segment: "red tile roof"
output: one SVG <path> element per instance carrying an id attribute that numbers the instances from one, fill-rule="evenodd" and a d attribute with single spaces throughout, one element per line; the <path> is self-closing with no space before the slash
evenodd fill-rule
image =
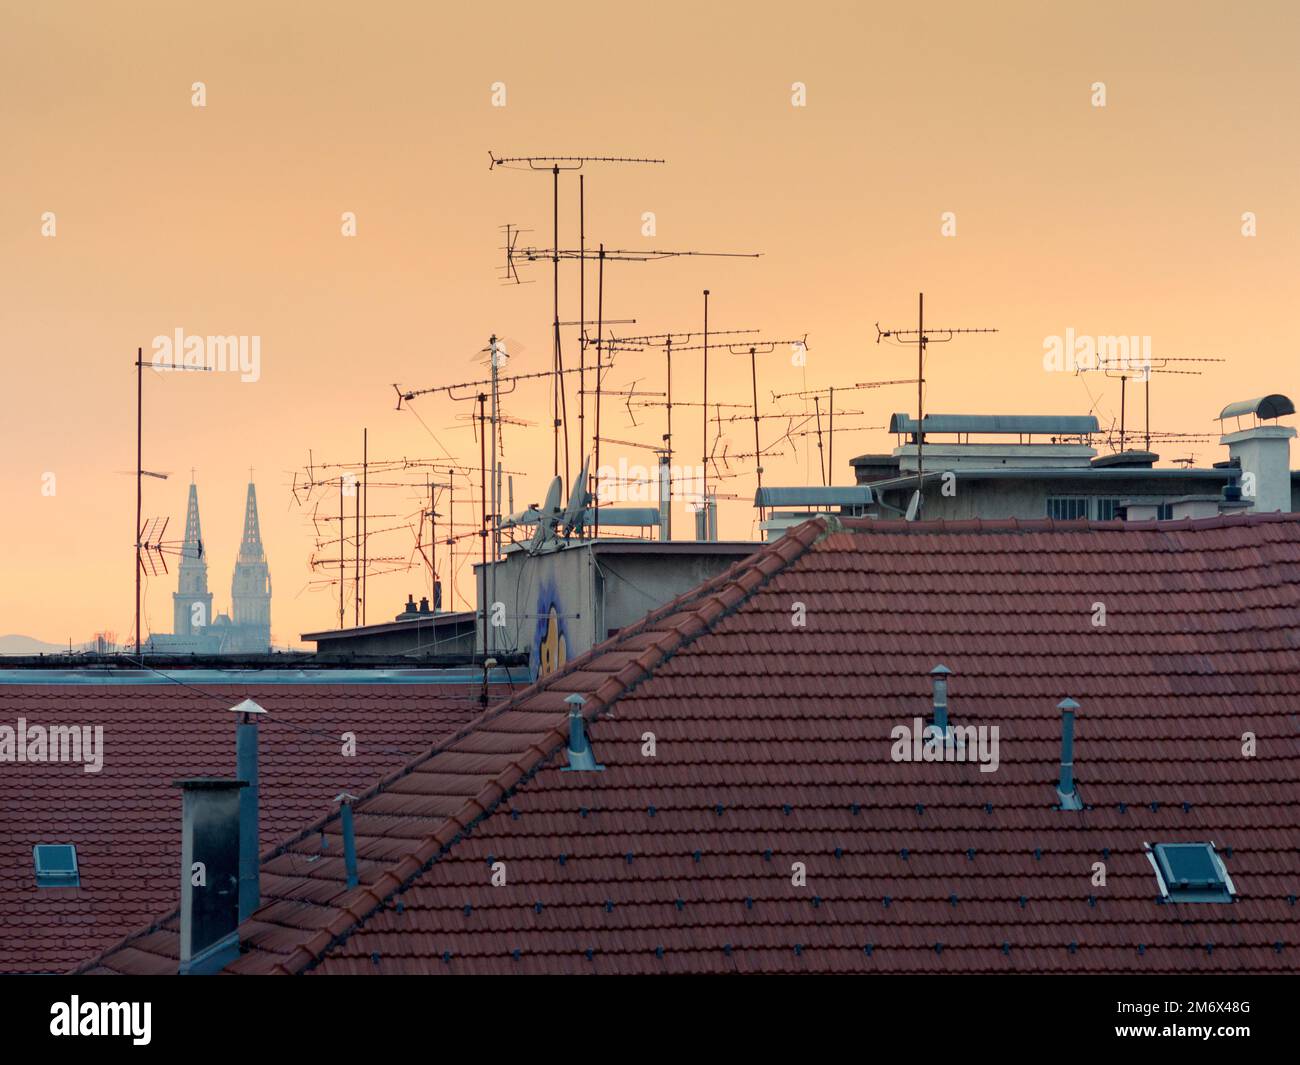
<path id="1" fill-rule="evenodd" d="M 1300 805 L 1300 517 L 1269 515 L 1127 525 L 1025 521 L 932 523 L 810 522 L 488 713 L 364 795 L 355 810 L 362 886 L 345 889 L 337 822 L 295 837 L 263 867 L 264 906 L 243 928 L 244 953 L 230 971 L 351 973 L 966 972 L 1300 971 L 1300 864 L 1294 813 Z M 951 721 L 1000 727 L 1000 768 L 891 761 L 890 729 L 929 712 L 929 670 L 939 661 L 951 668 Z M 1143 843 L 1213 841 L 1223 855 L 1239 895 L 1232 904 L 1162 904 Z M 1084 811 L 1055 809 L 1061 722 L 1056 703 L 1067 694 L 1080 701 L 1074 763 Z M 564 773 L 566 694 L 583 692 L 601 774 Z M 148 970 L 149 960 L 128 947 L 87 966 L 97 972 Z M 1242 734 L 1257 734 L 1258 755 L 1242 757 Z M 174 950 L 174 934 L 154 932 L 151 947 Z M 791 884 L 794 862 L 806 866 L 806 887 Z M 505 886 L 491 885 L 493 864 L 504 863 Z M 645 733 L 655 733 L 656 756 L 642 755 Z M 1093 885 L 1096 863 L 1105 863 L 1106 886 Z M 791 623 L 797 603 L 806 607 L 806 626 Z M 1106 605 L 1106 625 L 1094 625 L 1095 603 Z"/>
<path id="2" fill-rule="evenodd" d="M 234 776 L 236 716 L 228 708 L 251 696 L 268 710 L 261 729 L 261 839 L 268 849 L 318 814 L 342 787 L 359 790 L 481 712 L 477 686 L 430 684 L 276 684 L 189 688 L 165 684 L 0 684 L 0 722 L 13 728 L 21 716 L 31 725 L 99 725 L 104 729 L 104 763 L 100 773 L 85 773 L 81 764 L 4 763 L 0 771 L 0 972 L 60 971 L 106 949 L 177 905 L 181 797 L 171 781 L 190 775 Z M 36 887 L 31 847 L 38 843 L 75 843 L 81 870 L 79 889 Z M 356 757 L 343 758 L 341 732 L 357 734 Z"/>

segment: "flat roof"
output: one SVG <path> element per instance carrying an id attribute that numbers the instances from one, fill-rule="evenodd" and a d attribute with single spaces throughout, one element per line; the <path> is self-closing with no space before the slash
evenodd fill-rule
<path id="1" fill-rule="evenodd" d="M 152 670 L 100 667 L 33 669 L 7 669 L 0 666 L 0 685 L 158 685 L 225 686 L 247 684 L 262 686 L 296 685 L 391 684 L 418 685 L 482 685 L 484 671 L 479 666 L 436 669 L 426 668 L 307 668 L 298 670 L 240 669 L 184 669 Z M 488 671 L 489 683 L 529 683 L 529 670 L 525 667 L 497 667 Z"/>
<path id="2" fill-rule="evenodd" d="M 810 506 L 862 506 L 872 504 L 873 498 L 870 487 L 865 485 L 843 486 L 811 486 L 765 487 L 757 490 L 754 499 L 755 507 Z"/>
<path id="3" fill-rule="evenodd" d="M 607 555 L 615 554 L 655 556 L 698 555 L 734 555 L 740 557 L 750 554 L 764 546 L 765 541 L 749 541 L 649 540 L 629 538 L 608 538 L 610 539 L 556 541 L 560 550 L 590 549 L 597 553 Z M 506 554 L 501 561 L 517 555 L 524 550 L 524 544 L 505 545 Z M 484 565 L 480 560 L 473 563 L 475 571 Z M 556 550 L 548 550 L 537 557 L 554 554 Z"/>
<path id="4" fill-rule="evenodd" d="M 1042 435 L 1088 435 L 1099 431 L 1098 419 L 1092 415 L 997 415 L 931 414 L 924 417 L 921 431 L 928 433 L 956 433 Z M 916 434 L 917 421 L 904 413 L 896 413 L 891 416 L 889 432 Z"/>
<path id="5" fill-rule="evenodd" d="M 318 642 L 331 639 L 385 634 L 396 632 L 464 623 L 474 623 L 477 616 L 476 611 L 456 611 L 424 614 L 407 620 L 386 622 L 348 628 L 326 630 L 300 634 L 300 639 Z"/>
<path id="6" fill-rule="evenodd" d="M 923 475 L 925 481 L 941 478 L 947 472 L 955 474 L 959 479 L 974 480 L 1013 479 L 1018 480 L 1079 480 L 1103 482 L 1113 480 L 1153 479 L 1174 481 L 1204 479 L 1227 483 L 1238 474 L 1238 469 L 1113 467 L 1012 467 L 968 470 L 960 468 L 948 471 L 928 471 Z M 917 479 L 915 473 L 872 483 L 871 487 L 877 492 L 914 485 Z"/>

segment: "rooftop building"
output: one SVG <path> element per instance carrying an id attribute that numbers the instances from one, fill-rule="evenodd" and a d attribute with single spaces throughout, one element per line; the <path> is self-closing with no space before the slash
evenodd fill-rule
<path id="1" fill-rule="evenodd" d="M 1225 426 L 1219 442 L 1228 448 L 1223 460 L 1206 467 L 1158 467 L 1159 455 L 1149 450 L 1130 448 L 1100 456 L 1094 443 L 1100 428 L 1094 416 L 982 415 L 926 415 L 921 426 L 908 414 L 893 414 L 889 427 L 901 440 L 891 453 L 862 455 L 851 460 L 857 484 L 872 488 L 879 518 L 904 517 L 919 483 L 923 496 L 918 515 L 941 520 L 1024 518 L 1112 520 L 1125 516 L 1128 500 L 1136 503 L 1139 515 L 1169 519 L 1184 515 L 1187 498 L 1225 498 L 1228 510 L 1240 509 L 1242 501 L 1256 513 L 1295 510 L 1288 450 L 1294 428 L 1258 422 L 1295 412 L 1287 397 L 1275 395 L 1228 405 L 1219 416 L 1220 423 L 1236 418 L 1237 427 Z M 1251 417 L 1256 424 L 1240 428 L 1241 417 Z"/>

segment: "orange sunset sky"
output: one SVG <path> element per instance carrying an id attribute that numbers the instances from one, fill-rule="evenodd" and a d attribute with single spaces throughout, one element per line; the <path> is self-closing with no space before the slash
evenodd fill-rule
<path id="1" fill-rule="evenodd" d="M 928 322 L 1000 329 L 931 350 L 925 408 L 930 412 L 1096 414 L 1106 427 L 1119 417 L 1119 381 L 1044 371 L 1044 338 L 1066 333 L 1150 335 L 1154 354 L 1223 356 L 1200 376 L 1157 377 L 1152 389 L 1152 428 L 1210 435 L 1227 401 L 1300 389 L 1293 341 L 1300 246 L 1300 6 L 1293 3 L 524 3 L 36 3 L 0 2 L 0 341 L 3 345 L 0 631 L 57 643 L 132 630 L 136 350 L 171 332 L 260 336 L 261 378 L 249 383 L 230 373 L 145 375 L 144 466 L 172 476 L 145 482 L 145 516 L 167 515 L 180 537 L 190 468 L 196 469 L 215 607 L 227 611 L 248 469 L 254 466 L 273 587 L 272 628 L 278 645 L 337 622 L 332 573 L 309 569 L 316 534 L 289 487 L 307 461 L 359 460 L 364 427 L 372 457 L 479 458 L 465 405 L 431 397 L 397 413 L 392 385 L 428 387 L 481 376 L 473 357 L 493 332 L 510 339 L 511 373 L 550 367 L 551 267 L 535 264 L 516 288 L 499 283 L 501 224 L 529 227 L 524 243 L 551 245 L 551 177 L 488 167 L 488 153 L 659 156 L 667 165 L 586 168 L 586 239 L 613 247 L 762 251 L 760 260 L 687 259 L 606 267 L 605 313 L 639 334 L 699 329 L 702 288 L 711 289 L 711 326 L 809 337 L 805 367 L 780 350 L 760 361 L 759 395 L 915 375 L 907 350 L 876 344 L 874 324 L 909 327 L 924 289 Z M 541 500 L 552 471 L 548 387 L 523 385 L 505 408 L 535 427 L 507 427 L 505 465 L 515 472 L 515 504 Z M 399 527 L 370 554 L 410 556 L 414 492 L 371 493 L 371 528 Z M 720 486 L 724 537 L 754 536 L 752 466 Z M 387 620 L 429 581 L 418 570 L 371 579 L 367 620 Z M 916 408 L 911 387 L 845 394 L 864 427 Z M 821 480 L 810 436 L 766 461 L 766 484 Z M 711 401 L 749 403 L 748 358 L 711 355 Z M 606 385 L 662 390 L 661 354 L 620 353 Z M 643 410 L 635 427 L 617 401 L 604 412 L 607 436 L 658 444 L 663 414 Z M 866 429 L 837 436 L 834 478 L 851 484 L 850 456 L 893 446 L 887 432 Z M 145 630 L 170 631 L 174 571 L 149 582 Z M 561 245 L 577 243 L 577 175 L 561 176 Z M 699 401 L 699 354 L 675 358 L 674 399 Z M 698 408 L 677 413 L 674 443 L 694 462 L 701 451 Z M 1216 443 L 1181 443 L 1155 449 L 1205 465 L 1227 455 Z M 577 263 L 561 265 L 561 317 L 577 318 Z M 722 427 L 731 451 L 752 451 L 749 423 Z M 648 452 L 606 445 L 602 460 L 649 464 Z M 472 593 L 470 567 L 461 566 L 458 599 Z M 342 213 L 356 213 L 357 236 L 341 235 Z M 655 212 L 657 236 L 642 236 L 642 213 Z M 943 212 L 956 214 L 956 237 L 941 235 Z M 792 106 L 792 83 L 806 84 L 806 107 Z M 1257 236 L 1242 236 L 1243 213 L 1256 215 Z M 1093 106 L 1093 83 L 1105 83 L 1106 107 Z M 197 81 L 206 84 L 206 107 L 190 102 Z"/>

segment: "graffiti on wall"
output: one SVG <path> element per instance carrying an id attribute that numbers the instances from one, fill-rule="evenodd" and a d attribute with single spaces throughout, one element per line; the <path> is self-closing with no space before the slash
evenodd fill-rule
<path id="1" fill-rule="evenodd" d="M 563 607 L 553 582 L 548 580 L 541 586 L 536 603 L 536 624 L 530 655 L 530 668 L 533 680 L 545 676 L 563 667 L 567 660 L 568 636 Z"/>

